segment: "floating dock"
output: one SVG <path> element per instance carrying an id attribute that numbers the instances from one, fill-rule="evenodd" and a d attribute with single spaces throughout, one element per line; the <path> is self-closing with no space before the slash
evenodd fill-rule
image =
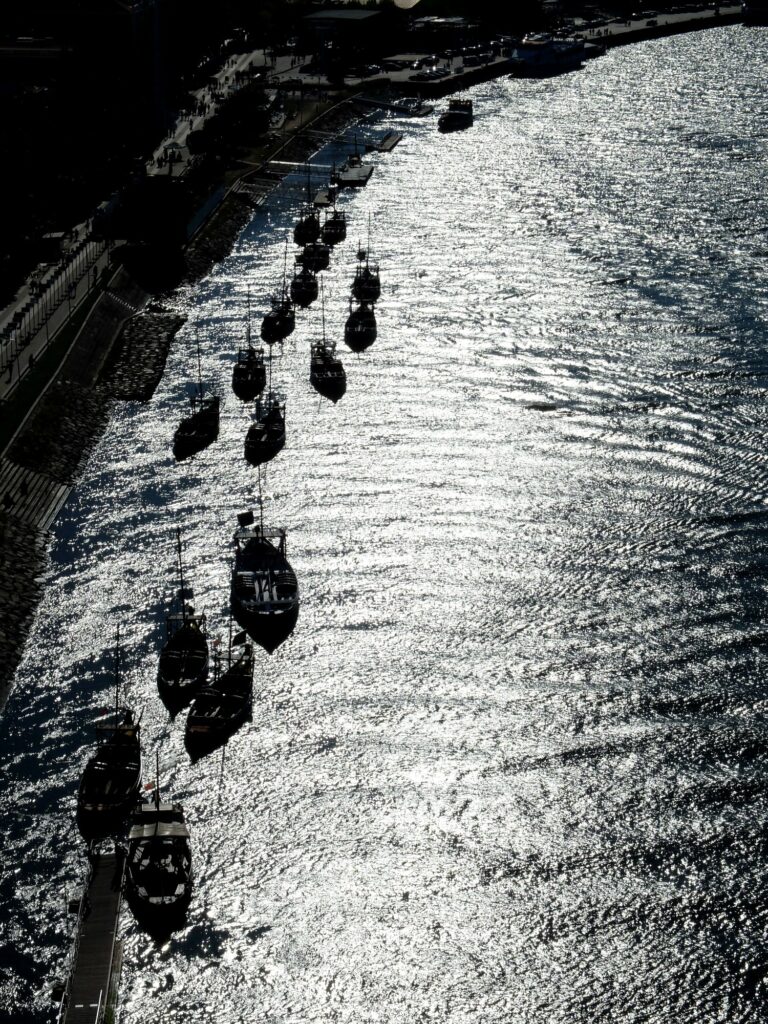
<path id="1" fill-rule="evenodd" d="M 330 185 L 317 191 L 313 201 L 314 206 L 318 208 L 324 208 L 332 205 L 336 198 L 337 186 Z"/>
<path id="2" fill-rule="evenodd" d="M 366 186 L 374 170 L 373 165 L 367 164 L 361 164 L 357 166 L 339 168 L 337 177 L 337 181 L 340 188 L 357 188 Z"/>
<path id="3" fill-rule="evenodd" d="M 376 141 L 372 141 L 365 144 L 365 148 L 366 152 L 376 151 L 383 153 L 391 152 L 403 137 L 401 133 L 391 131 L 386 133 L 383 137 Z"/>
<path id="4" fill-rule="evenodd" d="M 102 1024 L 108 1011 L 113 1011 L 116 1000 L 122 956 L 122 944 L 118 938 L 118 930 L 124 869 L 124 856 L 120 853 L 92 853 L 87 885 L 79 902 L 77 929 L 72 955 L 72 967 L 63 992 L 57 1024 Z"/>

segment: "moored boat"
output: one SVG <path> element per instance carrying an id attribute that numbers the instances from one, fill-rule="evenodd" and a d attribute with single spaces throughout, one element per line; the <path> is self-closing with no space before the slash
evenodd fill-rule
<path id="1" fill-rule="evenodd" d="M 473 125 L 473 105 L 471 100 L 465 99 L 451 99 L 447 110 L 441 114 L 438 120 L 438 129 L 442 132 L 447 132 L 464 129 Z"/>
<path id="2" fill-rule="evenodd" d="M 321 229 L 319 211 L 310 205 L 302 207 L 299 218 L 294 228 L 293 234 L 294 242 L 298 245 L 304 245 L 315 241 L 320 237 Z"/>
<path id="3" fill-rule="evenodd" d="M 319 291 L 317 278 L 314 271 L 308 267 L 304 266 L 297 270 L 291 283 L 290 290 L 291 298 L 296 305 L 305 309 L 317 299 Z"/>
<path id="4" fill-rule="evenodd" d="M 185 733 L 185 746 L 193 762 L 204 756 L 225 742 L 243 723 L 251 718 L 253 667 L 253 646 L 249 643 L 244 643 L 247 634 L 243 632 L 230 639 L 224 672 L 219 665 L 214 672 L 214 679 L 200 691 L 189 710 Z"/>
<path id="5" fill-rule="evenodd" d="M 296 258 L 296 263 L 303 267 L 308 268 L 316 273 L 328 269 L 330 262 L 330 246 L 321 241 L 317 241 L 305 245 L 302 251 Z"/>
<path id="6" fill-rule="evenodd" d="M 265 529 L 263 523 L 255 525 L 253 514 L 249 512 L 238 516 L 239 527 L 234 536 L 236 550 L 231 583 L 231 608 L 233 617 L 255 642 L 271 653 L 291 633 L 297 622 L 300 601 L 297 578 L 286 557 L 286 533 L 284 529 Z"/>
<path id="7" fill-rule="evenodd" d="M 236 396 L 244 401 L 250 401 L 263 390 L 266 382 L 266 374 L 263 350 L 256 350 L 249 344 L 248 348 L 238 350 L 237 360 L 233 369 L 232 388 Z"/>
<path id="8" fill-rule="evenodd" d="M 328 398 L 335 404 L 346 393 L 346 374 L 342 362 L 336 354 L 334 343 L 330 343 L 323 339 L 311 344 L 310 375 L 310 382 L 318 393 Z"/>
<path id="9" fill-rule="evenodd" d="M 119 633 L 115 656 L 115 710 L 104 717 L 97 725 L 101 737 L 95 754 L 88 760 L 82 774 L 77 797 L 77 825 L 83 837 L 89 840 L 100 839 L 120 831 L 139 794 L 141 775 L 140 725 L 135 719 L 132 709 L 120 705 L 119 695 L 120 677 Z"/>
<path id="10" fill-rule="evenodd" d="M 366 254 L 364 262 L 360 261 L 356 269 L 351 289 L 353 297 L 362 303 L 375 303 L 381 296 L 381 285 L 378 265 L 371 264 Z"/>
<path id="11" fill-rule="evenodd" d="M 237 397 L 244 401 L 250 401 L 263 390 L 266 383 L 266 369 L 264 363 L 264 349 L 255 349 L 251 343 L 250 294 L 248 300 L 245 339 L 245 347 L 238 350 L 237 359 L 233 368 L 232 385 L 233 391 Z"/>
<path id="12" fill-rule="evenodd" d="M 126 893 L 129 904 L 137 920 L 152 934 L 164 936 L 183 925 L 191 899 L 193 879 L 190 837 L 181 803 L 161 803 L 159 783 L 156 779 L 155 794 L 153 801 L 138 803 L 134 812 L 129 833 L 126 863 Z"/>
<path id="13" fill-rule="evenodd" d="M 180 608 L 166 617 L 166 639 L 160 654 L 158 666 L 158 688 L 163 701 L 172 713 L 186 705 L 207 677 L 209 665 L 209 650 L 205 630 L 205 615 L 194 613 L 194 608 L 185 602 L 191 592 L 185 590 L 181 540 L 181 531 L 176 529 L 179 582 L 178 600 Z"/>
<path id="14" fill-rule="evenodd" d="M 345 342 L 352 351 L 358 353 L 364 351 L 373 344 L 377 336 L 377 326 L 374 308 L 373 304 L 362 302 L 355 309 L 350 301 L 350 313 L 345 325 Z"/>
<path id="15" fill-rule="evenodd" d="M 220 400 L 217 395 L 205 396 L 202 382 L 199 339 L 197 345 L 198 361 L 198 382 L 196 390 L 190 399 L 192 410 L 191 414 L 182 420 L 174 434 L 173 450 L 175 458 L 180 461 L 202 450 L 209 445 L 219 436 Z"/>
<path id="16" fill-rule="evenodd" d="M 327 216 L 322 227 L 322 239 L 327 245 L 334 246 L 344 241 L 347 235 L 347 229 L 346 216 L 345 212 L 334 208 L 330 216 Z"/>
<path id="17" fill-rule="evenodd" d="M 258 398 L 254 412 L 254 419 L 247 433 L 245 441 L 245 458 L 252 465 L 259 465 L 272 459 L 284 447 L 286 435 L 285 426 L 285 404 L 281 404 L 277 395 L 271 390 L 265 399 Z"/>
<path id="18" fill-rule="evenodd" d="M 301 208 L 299 216 L 294 228 L 293 234 L 294 242 L 298 245 L 304 245 L 315 241 L 320 238 L 321 230 L 319 212 L 312 203 L 310 169 L 307 163 L 307 185 L 306 202 Z"/>
<path id="19" fill-rule="evenodd" d="M 193 411 L 191 415 L 182 420 L 174 435 L 173 451 L 176 459 L 180 461 L 206 448 L 219 436 L 220 400 L 218 396 L 204 397 L 201 389 L 190 400 Z"/>
<path id="20" fill-rule="evenodd" d="M 546 33 L 528 33 L 514 50 L 510 59 L 513 77 L 546 77 L 578 69 L 586 58 L 585 43 L 578 39 L 557 39 Z"/>
<path id="21" fill-rule="evenodd" d="M 272 307 L 264 316 L 261 327 L 261 338 L 269 345 L 283 340 L 295 330 L 295 315 L 292 302 L 288 290 L 284 287 L 280 298 L 272 299 Z"/>

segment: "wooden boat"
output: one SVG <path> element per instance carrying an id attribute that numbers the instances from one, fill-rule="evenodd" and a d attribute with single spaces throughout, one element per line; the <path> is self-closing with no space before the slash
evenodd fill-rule
<path id="1" fill-rule="evenodd" d="M 251 339 L 250 306 L 250 296 L 248 296 L 248 305 L 245 336 L 246 346 L 238 350 L 237 360 L 233 368 L 232 385 L 233 391 L 237 397 L 244 401 L 250 401 L 263 390 L 266 383 L 266 369 L 264 363 L 264 349 L 255 349 L 252 344 Z"/>
<path id="2" fill-rule="evenodd" d="M 249 643 L 244 643 L 247 634 L 243 631 L 232 638 L 230 629 L 230 637 L 224 672 L 217 663 L 213 680 L 200 691 L 189 710 L 185 733 L 185 746 L 193 762 L 220 746 L 246 721 L 251 719 L 253 667 L 253 646 Z"/>
<path id="3" fill-rule="evenodd" d="M 335 403 L 343 396 L 346 390 L 346 375 L 342 362 L 336 355 L 335 344 L 327 342 L 325 328 L 324 303 L 324 293 L 323 291 L 322 306 L 322 339 L 311 344 L 310 355 L 310 382 L 317 392 Z"/>
<path id="4" fill-rule="evenodd" d="M 308 268 L 317 273 L 322 271 L 328 269 L 330 262 L 330 246 L 321 241 L 317 241 L 305 245 L 301 253 L 296 257 L 296 261 L 300 266 Z"/>
<path id="5" fill-rule="evenodd" d="M 298 245 L 304 245 L 315 241 L 320 237 L 321 231 L 319 212 L 312 203 L 309 165 L 307 165 L 307 192 L 306 203 L 301 207 L 299 218 L 295 225 L 293 233 L 294 242 Z"/>
<path id="6" fill-rule="evenodd" d="M 358 353 L 364 351 L 373 344 L 377 336 L 377 327 L 374 306 L 368 303 L 361 303 L 354 309 L 350 301 L 350 313 L 345 325 L 345 342 L 352 351 Z"/>
<path id="7" fill-rule="evenodd" d="M 326 217 L 321 233 L 322 241 L 328 245 L 334 246 L 344 241 L 347 235 L 346 213 L 334 208 L 332 214 Z"/>
<path id="8" fill-rule="evenodd" d="M 342 362 L 335 354 L 335 344 L 327 342 L 324 337 L 321 341 L 315 342 L 311 345 L 310 372 L 310 382 L 317 392 L 335 403 L 346 393 L 346 375 Z"/>
<path id="9" fill-rule="evenodd" d="M 101 737 L 96 752 L 87 762 L 82 774 L 77 799 L 77 825 L 83 837 L 89 840 L 98 839 L 120 832 L 139 794 L 141 774 L 140 725 L 130 708 L 120 706 L 119 694 L 120 680 L 119 632 L 115 655 L 115 709 L 96 725 Z"/>
<path id="10" fill-rule="evenodd" d="M 451 99 L 447 110 L 441 114 L 438 120 L 438 129 L 443 133 L 463 129 L 469 127 L 473 124 L 473 105 L 471 100 L 465 99 Z"/>
<path id="11" fill-rule="evenodd" d="M 364 262 L 359 262 L 351 288 L 353 297 L 362 303 L 374 303 L 380 298 L 381 288 L 378 265 L 370 264 L 367 255 Z"/>
<path id="12" fill-rule="evenodd" d="M 172 713 L 187 705 L 207 677 L 209 665 L 209 650 L 205 630 L 205 615 L 195 614 L 194 609 L 185 600 L 192 593 L 185 590 L 182 558 L 181 531 L 176 529 L 179 582 L 178 600 L 181 609 L 166 616 L 166 641 L 160 653 L 158 668 L 158 688 L 163 701 Z"/>
<path id="13" fill-rule="evenodd" d="M 234 536 L 236 550 L 231 585 L 231 609 L 234 618 L 253 640 L 270 653 L 292 632 L 298 618 L 299 596 L 298 581 L 286 557 L 286 534 L 284 529 L 265 529 L 263 524 L 254 524 L 253 514 L 249 512 L 238 516 L 239 527 Z"/>
<path id="14" fill-rule="evenodd" d="M 380 298 L 381 288 L 379 269 L 378 265 L 370 263 L 370 255 L 371 249 L 370 240 L 371 230 L 369 216 L 368 229 L 368 239 L 367 248 L 358 247 L 357 258 L 358 263 L 351 289 L 352 295 L 359 303 L 373 304 Z"/>
<path id="15" fill-rule="evenodd" d="M 298 245 L 304 245 L 315 241 L 320 237 L 321 231 L 321 227 L 319 213 L 313 206 L 307 205 L 302 208 L 299 218 L 294 228 L 293 234 L 294 242 Z"/>
<path id="16" fill-rule="evenodd" d="M 263 318 L 261 329 L 261 338 L 269 345 L 283 340 L 295 330 L 295 314 L 291 297 L 286 282 L 287 268 L 288 240 L 286 239 L 282 288 L 279 297 L 273 297 L 271 301 L 271 308 Z"/>
<path id="17" fill-rule="evenodd" d="M 258 398 L 254 413 L 254 420 L 247 433 L 245 441 L 245 458 L 252 466 L 260 465 L 272 459 L 284 447 L 286 435 L 285 426 L 285 403 L 281 405 L 277 395 L 270 391 L 265 401 Z"/>
<path id="18" fill-rule="evenodd" d="M 296 305 L 302 308 L 306 308 L 317 299 L 319 291 L 317 278 L 314 271 L 305 266 L 297 270 L 291 283 L 290 290 L 291 298 Z"/>
<path id="19" fill-rule="evenodd" d="M 161 803 L 159 781 L 157 779 L 153 802 L 140 802 L 135 808 L 129 833 L 126 863 L 126 895 L 135 917 L 152 935 L 166 935 L 183 925 L 191 899 L 193 878 L 190 838 L 181 803 Z"/>
<path id="20" fill-rule="evenodd" d="M 220 400 L 218 396 L 205 397 L 202 383 L 199 340 L 198 341 L 198 385 L 195 393 L 190 399 L 192 414 L 182 420 L 174 435 L 173 449 L 175 458 L 179 461 L 200 451 L 209 445 L 218 437 L 219 429 Z"/>
<path id="21" fill-rule="evenodd" d="M 272 308 L 264 316 L 261 328 L 261 338 L 269 345 L 283 340 L 295 330 L 295 315 L 292 301 L 287 289 L 284 287 L 281 297 L 272 300 Z"/>

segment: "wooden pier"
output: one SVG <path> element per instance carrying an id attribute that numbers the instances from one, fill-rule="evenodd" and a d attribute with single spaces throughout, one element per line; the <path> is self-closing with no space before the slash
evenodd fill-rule
<path id="1" fill-rule="evenodd" d="M 79 902 L 77 932 L 73 949 L 71 971 L 65 986 L 58 1017 L 58 1024 L 102 1024 L 108 1009 L 113 1008 L 116 1001 L 122 955 L 122 945 L 118 939 L 118 930 L 125 859 L 121 853 L 96 853 L 91 856 L 91 865 L 86 888 Z"/>

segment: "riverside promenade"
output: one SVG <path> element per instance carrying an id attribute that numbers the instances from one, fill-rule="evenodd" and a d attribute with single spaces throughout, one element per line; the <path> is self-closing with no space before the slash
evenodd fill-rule
<path id="1" fill-rule="evenodd" d="M 587 42 L 597 42 L 605 46 L 617 46 L 687 31 L 695 31 L 741 20 L 741 4 L 723 4 L 699 9 L 667 13 L 659 12 L 629 19 L 625 21 L 610 21 L 598 26 L 580 28 L 578 24 L 574 24 L 574 33 L 582 36 Z"/>

